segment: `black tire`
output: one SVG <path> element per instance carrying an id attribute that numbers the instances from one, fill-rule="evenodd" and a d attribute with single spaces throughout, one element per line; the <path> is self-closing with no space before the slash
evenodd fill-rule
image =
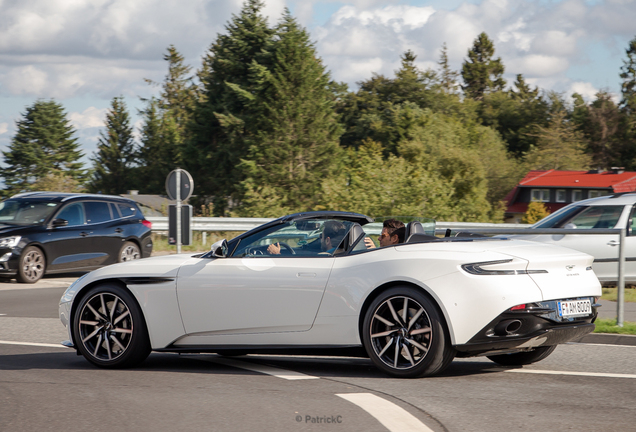
<path id="1" fill-rule="evenodd" d="M 95 287 L 88 291 L 80 301 L 73 317 L 72 328 L 75 345 L 80 353 L 90 362 L 97 366 L 105 368 L 123 368 L 137 365 L 147 358 L 151 350 L 146 324 L 140 308 L 131 294 L 120 286 L 113 284 L 103 284 Z"/>
<path id="2" fill-rule="evenodd" d="M 455 351 L 450 342 L 450 337 L 437 308 L 423 293 L 411 287 L 394 287 L 380 294 L 370 305 L 365 314 L 363 326 L 363 343 L 368 355 L 377 367 L 391 376 L 403 378 L 430 376 L 441 372 L 451 363 L 455 355 Z"/>
<path id="3" fill-rule="evenodd" d="M 46 270 L 46 259 L 42 250 L 34 246 L 28 246 L 23 250 L 19 259 L 18 270 L 16 278 L 19 283 L 35 283 L 43 276 Z"/>
<path id="4" fill-rule="evenodd" d="M 136 243 L 129 241 L 125 242 L 120 250 L 118 258 L 118 262 L 123 262 L 140 259 L 141 257 L 141 253 L 139 248 Z"/>
<path id="5" fill-rule="evenodd" d="M 487 358 L 494 362 L 504 366 L 519 366 L 528 365 L 543 360 L 555 350 L 556 345 L 552 346 L 538 347 L 531 351 L 510 354 L 506 354 L 487 356 Z"/>

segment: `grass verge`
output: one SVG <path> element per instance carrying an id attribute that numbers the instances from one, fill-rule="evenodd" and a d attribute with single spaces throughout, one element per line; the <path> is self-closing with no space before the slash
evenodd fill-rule
<path id="1" fill-rule="evenodd" d="M 617 301 L 617 288 L 613 287 L 602 287 L 602 300 Z M 636 289 L 632 287 L 628 288 L 626 287 L 624 291 L 625 295 L 625 302 L 636 302 Z"/>
<path id="2" fill-rule="evenodd" d="M 630 322 L 624 322 L 624 327 L 617 327 L 615 319 L 597 319 L 595 322 L 596 327 L 593 333 L 627 334 L 632 335 L 636 334 L 636 323 Z"/>
<path id="3" fill-rule="evenodd" d="M 224 239 L 230 240 L 243 232 L 208 232 L 208 233 L 193 231 L 192 234 L 192 245 L 182 245 L 181 249 L 183 253 L 192 252 L 200 252 L 209 251 L 212 244 L 219 240 Z M 176 253 L 176 245 L 169 244 L 167 235 L 152 232 L 153 246 L 153 252 L 161 252 Z"/>

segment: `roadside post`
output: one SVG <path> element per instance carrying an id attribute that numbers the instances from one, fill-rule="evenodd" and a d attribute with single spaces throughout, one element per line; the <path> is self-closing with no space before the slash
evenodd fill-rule
<path id="1" fill-rule="evenodd" d="M 624 327 L 624 307 L 625 279 L 624 275 L 625 267 L 625 246 L 626 230 L 624 227 L 620 229 L 619 240 L 618 274 L 617 295 L 617 327 Z"/>
<path id="2" fill-rule="evenodd" d="M 182 206 L 182 200 L 187 200 L 192 194 L 194 186 L 193 180 L 190 174 L 185 170 L 178 168 L 168 174 L 166 181 L 166 191 L 169 198 L 176 201 L 174 223 L 169 219 L 169 226 L 174 228 L 175 233 L 174 242 L 177 246 L 177 253 L 181 253 L 182 238 L 184 233 L 191 233 L 190 229 L 192 209 L 191 206 Z M 182 210 L 183 207 L 187 207 L 190 217 L 183 217 Z M 187 244 L 191 243 L 191 234 L 187 234 Z M 173 238 L 170 234 L 171 230 L 169 228 L 169 243 L 173 244 L 172 242 Z M 169 218 L 172 219 L 172 212 L 169 212 Z"/>

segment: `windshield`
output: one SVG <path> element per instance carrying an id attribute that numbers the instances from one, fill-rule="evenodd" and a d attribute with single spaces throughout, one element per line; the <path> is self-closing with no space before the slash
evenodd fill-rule
<path id="1" fill-rule="evenodd" d="M 623 210 L 624 206 L 620 205 L 614 205 L 610 206 L 579 206 L 567 207 L 551 215 L 534 225 L 533 228 L 570 228 L 574 229 L 609 228 L 614 228 L 617 224 Z"/>
<path id="2" fill-rule="evenodd" d="M 293 255 L 300 256 L 331 256 L 338 253 L 338 247 L 354 223 L 347 221 L 324 219 L 315 220 L 299 220 L 286 222 L 282 224 L 273 226 L 242 239 L 232 256 L 237 257 L 289 256 Z M 329 245 L 321 240 L 329 236 Z M 275 244 L 275 251 L 268 247 Z"/>
<path id="3" fill-rule="evenodd" d="M 44 223 L 47 219 L 55 210 L 60 205 L 57 203 L 39 200 L 13 199 L 8 199 L 0 203 L 0 223 L 14 225 L 38 225 Z"/>

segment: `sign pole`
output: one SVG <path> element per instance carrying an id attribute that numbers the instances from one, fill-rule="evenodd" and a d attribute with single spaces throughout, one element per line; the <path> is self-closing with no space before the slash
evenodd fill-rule
<path id="1" fill-rule="evenodd" d="M 177 225 L 176 234 L 176 238 L 177 254 L 181 254 L 181 169 L 177 168 L 175 173 L 176 175 L 176 185 L 177 183 L 176 192 L 176 227 Z"/>

